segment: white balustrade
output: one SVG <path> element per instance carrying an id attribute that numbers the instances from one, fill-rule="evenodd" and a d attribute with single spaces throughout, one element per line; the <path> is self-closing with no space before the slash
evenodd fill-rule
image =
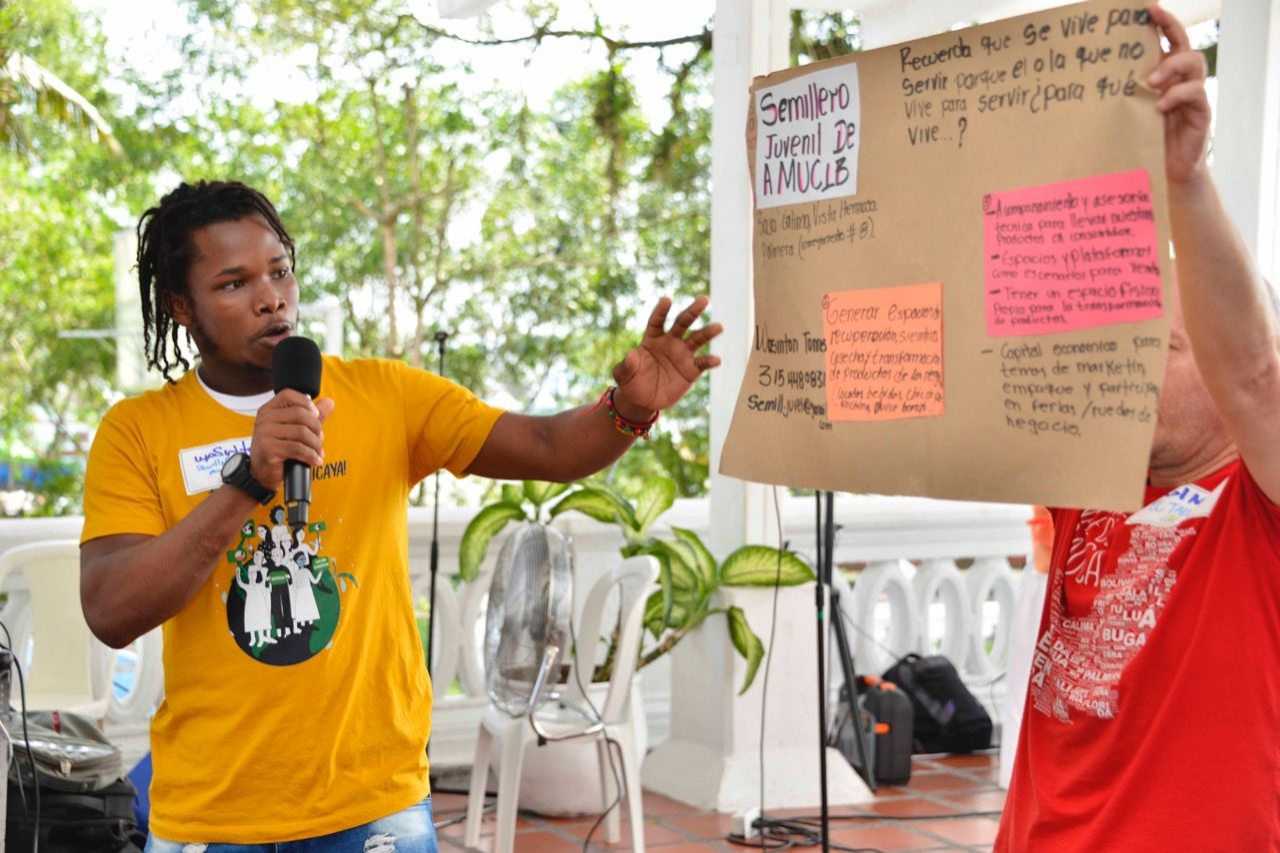
<path id="1" fill-rule="evenodd" d="M 878 674 L 884 671 L 899 657 L 918 648 L 922 616 L 912 584 L 900 560 L 882 560 L 871 563 L 858 574 L 856 584 L 848 591 L 848 582 L 842 573 L 833 576 L 833 583 L 840 594 L 840 606 L 850 637 L 856 669 L 861 674 Z"/>
<path id="2" fill-rule="evenodd" d="M 967 657 L 969 634 L 971 627 L 969 601 L 964 579 L 954 561 L 934 558 L 926 561 L 917 569 L 912 581 L 920 614 L 920 632 L 914 652 L 943 654 L 960 668 Z"/>
<path id="3" fill-rule="evenodd" d="M 970 611 L 970 628 L 968 636 L 967 672 L 978 676 L 993 677 L 1007 669 L 1012 615 L 1014 611 L 1016 588 L 1020 578 L 1015 576 L 1007 559 L 988 557 L 977 560 L 965 573 Z M 988 622 L 991 630 L 990 646 L 988 650 Z"/>
<path id="4" fill-rule="evenodd" d="M 835 500 L 837 531 L 833 558 L 842 575 L 836 582 L 858 673 L 880 673 L 898 656 L 910 652 L 947 654 L 996 720 L 1001 692 L 988 687 L 1005 669 L 1010 641 L 1009 631 L 1018 576 L 1008 559 L 1030 554 L 1029 507 L 842 495 Z M 482 640 L 485 591 L 498 548 L 495 540 L 480 578 L 473 584 L 457 583 L 457 547 L 473 508 L 441 508 L 436 525 L 430 508 L 409 509 L 411 584 L 416 600 L 428 598 L 433 529 L 439 551 L 434 652 L 436 673 L 452 683 L 437 683 L 431 756 L 438 767 L 460 766 L 470 762 L 478 717 L 484 706 Z M 115 665 L 129 689 L 118 691 L 107 719 L 113 737 L 136 738 L 135 752 L 145 748 L 145 723 L 162 696 L 163 684 L 159 631 L 140 639 Z M 619 531 L 576 514 L 558 518 L 555 523 L 574 543 L 578 589 L 585 590 L 596 576 L 616 563 L 622 541 Z M 669 665 L 665 657 L 641 673 L 641 689 L 652 744 L 662 741 L 670 729 Z M 0 520 L 0 550 L 31 541 L 79 536 L 81 518 Z M 816 552 L 812 497 L 784 499 L 781 540 L 806 559 Z M 710 523 L 706 501 L 679 501 L 662 521 L 668 525 L 687 528 L 707 538 Z M 0 616 L 11 631 L 23 625 L 22 589 L 15 589 Z"/>

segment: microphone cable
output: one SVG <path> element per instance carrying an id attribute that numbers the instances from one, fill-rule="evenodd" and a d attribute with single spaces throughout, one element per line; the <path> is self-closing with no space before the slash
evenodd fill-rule
<path id="1" fill-rule="evenodd" d="M 621 754 L 622 745 L 609 736 L 606 731 L 602 731 L 602 736 L 605 742 L 605 750 L 610 772 L 614 780 L 616 794 L 612 801 L 608 803 L 588 831 L 583 841 L 582 849 L 583 853 L 588 853 L 591 840 L 594 834 L 613 809 L 620 808 L 624 792 L 628 797 L 640 795 L 640 792 L 631 792 L 626 789 L 625 780 L 615 761 L 614 748 Z M 595 705 L 581 679 L 581 670 L 577 665 L 576 656 L 572 669 L 576 684 L 583 699 L 597 720 L 602 720 L 601 712 Z M 572 647 L 576 650 L 578 645 L 576 628 L 572 614 L 569 623 L 570 636 Z M 621 618 L 621 592 L 619 592 L 619 618 Z M 588 664 L 594 668 L 594 662 L 589 660 Z"/>
<path id="2" fill-rule="evenodd" d="M 4 632 L 5 642 L 1 647 L 11 655 L 13 670 L 17 673 L 20 693 L 20 711 L 22 719 L 23 739 L 31 773 L 34 805 L 34 818 L 32 822 L 32 853 L 39 853 L 39 828 L 41 813 L 41 801 L 38 781 L 36 777 L 36 764 L 29 737 L 24 679 L 21 665 L 12 647 L 12 638 L 7 627 L 0 620 L 0 630 Z M 16 775 L 18 788 L 24 814 L 28 814 L 26 794 L 20 767 Z M 6 726 L 5 735 L 9 742 L 9 755 L 13 756 L 12 741 Z"/>
<path id="3" fill-rule="evenodd" d="M 773 589 L 769 641 L 766 647 L 765 670 L 762 677 L 761 722 L 759 742 L 760 814 L 747 829 L 757 829 L 761 832 L 757 840 L 735 833 L 729 833 L 725 839 L 733 845 L 761 850 L 787 850 L 798 847 L 820 846 L 822 842 L 821 828 L 802 824 L 793 819 L 771 819 L 764 816 L 765 780 L 764 744 L 766 733 L 766 713 L 769 676 L 776 630 L 782 559 L 781 552 L 787 549 L 787 542 L 782 539 L 783 531 L 778 490 L 775 485 L 773 489 L 775 522 L 780 545 Z M 855 848 L 827 843 L 827 847 L 852 853 L 884 853 L 876 848 Z"/>
<path id="4" fill-rule="evenodd" d="M 791 833 L 777 831 L 783 822 L 766 819 L 764 815 L 765 793 L 765 755 L 766 719 L 768 688 L 777 625 L 778 603 L 782 565 L 782 553 L 788 545 L 784 540 L 778 489 L 775 485 L 772 490 L 776 531 L 780 545 L 777 560 L 771 606 L 771 616 L 762 681 L 760 714 L 761 718 L 758 752 L 759 778 L 759 815 L 746 830 L 761 829 L 758 843 L 750 836 L 730 832 L 725 839 L 734 845 L 764 850 L 785 850 L 797 845 Z M 814 842 L 806 840 L 798 846 L 811 846 Z"/>

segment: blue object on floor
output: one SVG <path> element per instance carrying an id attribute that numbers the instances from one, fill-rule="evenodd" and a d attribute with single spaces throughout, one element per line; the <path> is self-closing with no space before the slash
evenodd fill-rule
<path id="1" fill-rule="evenodd" d="M 137 791 L 134 803 L 134 811 L 140 833 L 148 833 L 149 803 L 149 787 L 152 775 L 152 758 L 149 750 L 128 773 L 127 777 L 134 785 Z"/>

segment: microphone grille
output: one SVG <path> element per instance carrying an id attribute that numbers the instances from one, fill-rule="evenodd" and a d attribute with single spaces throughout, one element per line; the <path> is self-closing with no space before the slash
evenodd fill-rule
<path id="1" fill-rule="evenodd" d="M 319 394 L 321 381 L 322 361 L 320 350 L 312 340 L 304 337 L 291 336 L 279 342 L 274 352 L 272 362 L 272 385 L 275 393 L 287 388 L 298 390 L 314 398 Z"/>

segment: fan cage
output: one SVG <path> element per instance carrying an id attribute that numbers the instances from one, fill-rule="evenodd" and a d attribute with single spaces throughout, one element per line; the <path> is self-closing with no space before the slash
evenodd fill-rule
<path id="1" fill-rule="evenodd" d="M 541 523 L 526 523 L 515 529 L 507 538 L 499 554 L 490 590 L 485 623 L 485 675 L 486 691 L 492 703 L 510 716 L 524 716 L 544 698 L 534 693 L 547 648 L 553 645 L 560 650 L 559 661 L 565 662 L 570 652 L 570 625 L 573 589 L 572 559 L 568 539 L 556 529 Z M 560 682 L 561 666 L 547 676 L 542 689 L 544 694 Z"/>

